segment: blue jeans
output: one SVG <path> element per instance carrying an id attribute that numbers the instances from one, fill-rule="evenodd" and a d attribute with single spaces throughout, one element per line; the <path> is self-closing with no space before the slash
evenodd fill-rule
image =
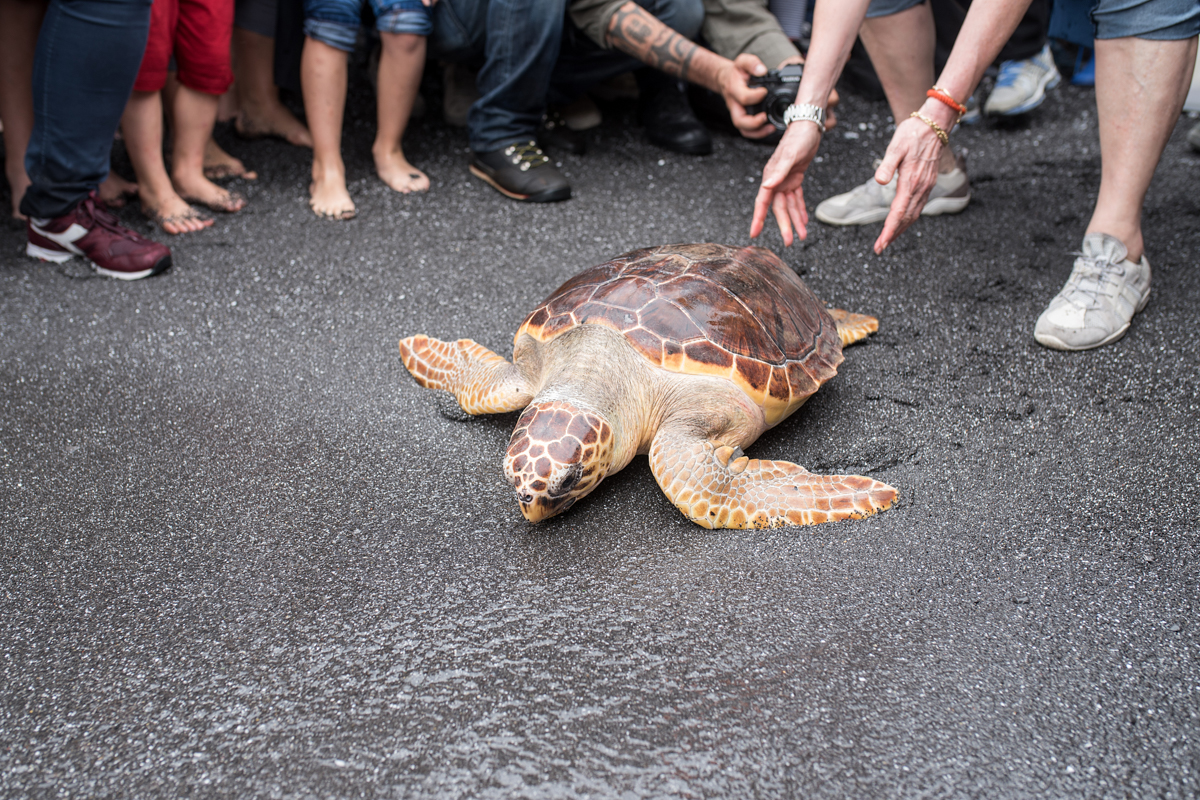
<path id="1" fill-rule="evenodd" d="M 1200 3 L 1195 0 L 1099 0 L 1093 7 L 1091 14 L 1097 39 L 1107 39 L 1133 37 L 1154 40 L 1176 40 L 1193 38 L 1200 33 Z"/>
<path id="2" fill-rule="evenodd" d="M 348 53 L 354 50 L 360 25 L 363 6 L 368 1 L 374 13 L 377 28 L 380 32 L 428 36 L 432 29 L 431 11 L 418 0 L 305 0 L 305 18 L 304 29 L 307 36 L 330 46 Z"/>
<path id="3" fill-rule="evenodd" d="M 113 138 L 137 76 L 148 36 L 151 0 L 50 0 L 38 40 L 33 71 L 34 124 L 24 163 L 32 183 L 21 201 L 20 211 L 31 218 L 52 218 L 66 215 L 107 177 Z"/>
<path id="4" fill-rule="evenodd" d="M 431 56 L 450 61 L 484 63 L 476 79 L 481 97 L 469 109 L 467 122 L 470 149 L 475 152 L 491 152 L 518 140 L 534 140 L 544 112 L 552 74 L 559 55 L 567 0 L 441 0 L 433 7 L 434 25 L 428 44 Z"/>
<path id="5" fill-rule="evenodd" d="M 638 59 L 614 49 L 603 49 L 568 21 L 559 60 L 556 66 L 549 96 L 550 102 L 559 105 L 569 104 L 589 89 L 605 80 L 647 66 Z M 634 0 L 637 4 L 664 24 L 691 41 L 699 35 L 704 17 L 703 0 Z"/>

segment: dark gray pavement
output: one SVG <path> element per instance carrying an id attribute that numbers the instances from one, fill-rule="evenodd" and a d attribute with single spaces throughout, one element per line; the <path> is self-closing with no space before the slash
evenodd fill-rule
<path id="1" fill-rule="evenodd" d="M 432 119 L 414 124 L 407 149 L 434 181 L 430 194 L 408 198 L 386 190 L 370 169 L 370 96 L 348 122 L 346 153 L 360 217 L 344 224 L 317 220 L 306 207 L 307 155 L 277 142 L 223 140 L 261 174 L 246 209 L 203 233 L 170 239 L 176 266 L 164 277 L 128 284 L 93 278 L 79 261 L 59 268 L 25 259 L 21 233 L 0 231 L 0 790 L 2 797 L 532 798 L 1049 797 L 1195 797 L 1200 795 L 1200 439 L 1199 157 L 1187 150 L 1182 119 L 1148 198 L 1145 223 L 1155 294 L 1122 342 L 1095 352 L 1063 355 L 1033 343 L 1032 323 L 1068 275 L 1100 176 L 1091 92 L 1064 86 L 1026 123 L 964 130 L 976 199 L 963 215 L 923 220 L 881 258 L 869 252 L 878 228 L 835 230 L 815 223 L 807 244 L 784 251 L 773 227 L 766 239 L 827 302 L 880 317 L 881 328 L 801 412 L 762 439 L 751 455 L 870 475 L 900 488 L 897 507 L 873 518 L 805 529 L 707 532 L 688 523 L 663 499 L 641 458 L 565 516 L 534 528 L 521 518 L 500 467 L 514 416 L 462 420 L 403 371 L 395 343 L 407 333 L 472 337 L 501 352 L 531 306 L 575 271 L 636 247 L 673 242 L 745 243 L 758 174 L 771 150 L 721 133 L 712 156 L 688 159 L 651 148 L 616 113 L 591 137 L 591 153 L 562 159 L 577 197 L 544 208 L 510 203 L 465 173 L 465 135 Z M 886 143 L 886 108 L 849 96 L 807 184 L 812 202 L 865 180 Z"/>

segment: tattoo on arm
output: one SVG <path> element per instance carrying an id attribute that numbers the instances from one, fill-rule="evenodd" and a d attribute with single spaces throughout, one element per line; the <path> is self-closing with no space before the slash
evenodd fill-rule
<path id="1" fill-rule="evenodd" d="M 606 35 L 609 43 L 614 47 L 633 56 L 648 65 L 688 81 L 692 61 L 699 47 L 661 22 L 631 0 L 619 8 L 613 15 Z"/>

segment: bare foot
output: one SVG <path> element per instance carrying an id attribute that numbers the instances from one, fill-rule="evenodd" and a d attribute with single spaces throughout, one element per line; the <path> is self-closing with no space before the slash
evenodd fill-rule
<path id="1" fill-rule="evenodd" d="M 306 126 L 298 119 L 280 102 L 263 108 L 255 109 L 242 109 L 235 122 L 235 130 L 242 136 L 249 139 L 268 137 L 280 138 L 296 146 L 313 148 L 312 137 Z"/>
<path id="2" fill-rule="evenodd" d="M 202 175 L 172 175 L 172 183 L 179 196 L 190 203 L 197 203 L 214 210 L 226 213 L 236 212 L 245 206 L 246 200 L 241 194 L 226 189 L 210 181 Z"/>
<path id="3" fill-rule="evenodd" d="M 317 215 L 331 220 L 351 220 L 356 214 L 356 209 L 345 185 L 344 172 L 333 170 L 319 172 L 314 166 L 314 178 L 310 186 L 310 206 Z"/>
<path id="4" fill-rule="evenodd" d="M 158 205 L 151 205 L 143 195 L 142 212 L 156 223 L 166 232 L 174 235 L 201 230 L 214 224 L 214 220 L 193 207 L 175 193 L 163 199 Z"/>
<path id="5" fill-rule="evenodd" d="M 204 176 L 209 180 L 222 180 L 230 178 L 240 178 L 250 181 L 258 179 L 257 173 L 246 168 L 243 162 L 224 151 L 211 136 L 206 143 L 203 162 Z"/>
<path id="6" fill-rule="evenodd" d="M 388 152 L 374 151 L 374 158 L 379 177 L 393 190 L 403 193 L 419 192 L 428 191 L 431 182 L 425 174 L 411 165 L 405 158 L 403 153 L 398 147 Z"/>
<path id="7" fill-rule="evenodd" d="M 108 176 L 98 187 L 98 197 L 111 208 L 121 208 L 125 206 L 128 199 L 138 195 L 138 185 L 125 179 L 110 169 Z"/>

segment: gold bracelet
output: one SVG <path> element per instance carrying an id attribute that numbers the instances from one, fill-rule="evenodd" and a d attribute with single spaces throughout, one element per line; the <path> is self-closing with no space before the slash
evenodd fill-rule
<path id="1" fill-rule="evenodd" d="M 930 127 L 941 141 L 944 146 L 948 146 L 948 133 L 943 129 L 933 120 L 918 111 L 911 114 L 909 118 L 917 118 Z"/>

